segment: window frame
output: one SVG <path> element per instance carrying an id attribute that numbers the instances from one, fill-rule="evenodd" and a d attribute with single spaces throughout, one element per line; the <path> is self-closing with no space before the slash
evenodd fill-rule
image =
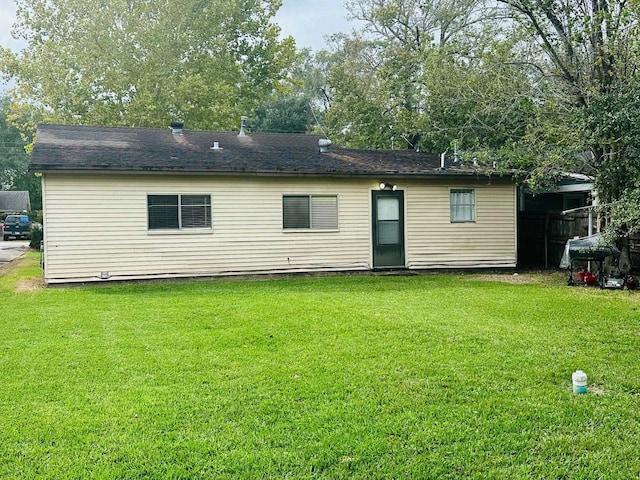
<path id="1" fill-rule="evenodd" d="M 285 232 L 334 232 L 339 231 L 339 196 L 336 194 L 304 194 L 289 193 L 285 194 L 282 194 L 282 200 L 281 204 L 282 208 L 282 230 Z M 285 218 L 285 199 L 290 197 L 307 198 L 307 214 L 309 221 L 309 227 L 287 227 L 287 222 Z M 335 218 L 331 218 L 336 222 L 329 227 L 323 227 L 314 223 L 313 213 L 314 211 L 314 206 L 313 202 L 314 198 L 328 198 L 335 199 Z"/>
<path id="2" fill-rule="evenodd" d="M 146 193 L 147 205 L 147 232 L 152 234 L 157 233 L 208 233 L 213 231 L 213 208 L 212 195 L 209 193 Z M 177 203 L 175 207 L 177 211 L 177 228 L 167 226 L 151 228 L 150 201 L 151 197 L 177 197 Z M 183 207 L 197 207 L 204 208 L 205 214 L 202 218 L 204 221 L 205 226 L 184 226 L 183 214 L 184 215 Z M 209 200 L 197 205 L 183 204 L 183 197 L 202 197 Z"/>
<path id="3" fill-rule="evenodd" d="M 450 223 L 454 223 L 458 224 L 465 223 L 475 223 L 477 218 L 476 211 L 476 207 L 477 203 L 476 198 L 476 188 L 449 188 L 450 204 Z M 458 203 L 454 205 L 454 194 L 467 194 L 469 193 L 472 195 L 470 203 Z M 464 215 L 464 218 L 460 218 L 456 213 L 456 208 L 463 208 L 465 213 L 466 212 L 470 213 L 470 218 L 467 218 L 467 215 Z"/>

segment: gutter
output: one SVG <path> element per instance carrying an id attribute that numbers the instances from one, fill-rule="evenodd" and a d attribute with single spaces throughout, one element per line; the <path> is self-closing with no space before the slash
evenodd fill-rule
<path id="1" fill-rule="evenodd" d="M 41 165 L 28 167 L 30 172 L 50 173 L 97 174 L 168 174 L 201 175 L 246 176 L 272 176 L 295 177 L 317 177 L 370 178 L 384 176 L 391 176 L 399 178 L 450 178 L 473 177 L 494 177 L 509 178 L 513 177 L 513 172 L 501 173 L 494 171 L 486 171 L 439 169 L 428 170 L 420 172 L 406 172 L 391 170 L 352 172 L 343 172 L 326 170 L 319 171 L 243 170 L 185 169 L 171 169 L 150 167 L 143 169 L 111 168 L 62 168 L 58 166 L 50 166 Z"/>

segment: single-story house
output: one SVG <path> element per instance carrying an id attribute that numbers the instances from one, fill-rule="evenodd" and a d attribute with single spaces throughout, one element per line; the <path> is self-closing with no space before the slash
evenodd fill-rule
<path id="1" fill-rule="evenodd" d="M 29 191 L 0 191 L 0 214 L 28 213 L 31 209 Z"/>
<path id="2" fill-rule="evenodd" d="M 297 134 L 249 134 L 233 132 L 187 131 L 176 125 L 169 129 L 39 125 L 29 169 L 42 173 L 44 229 L 44 278 L 49 283 L 228 275 L 387 269 L 451 269 L 516 267 L 517 191 L 512 178 L 478 171 L 440 156 L 413 151 L 371 151 L 334 148 L 322 137 Z"/>

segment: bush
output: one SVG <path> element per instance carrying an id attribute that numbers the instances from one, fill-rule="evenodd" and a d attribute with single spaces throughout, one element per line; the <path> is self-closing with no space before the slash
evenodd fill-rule
<path id="1" fill-rule="evenodd" d="M 37 226 L 32 226 L 30 230 L 30 247 L 39 251 L 41 242 L 43 239 L 43 228 L 39 225 Z"/>

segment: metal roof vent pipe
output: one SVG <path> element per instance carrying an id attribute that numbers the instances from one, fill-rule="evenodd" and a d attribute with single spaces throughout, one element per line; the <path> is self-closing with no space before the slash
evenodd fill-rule
<path id="1" fill-rule="evenodd" d="M 329 139 L 323 138 L 325 139 L 319 139 L 318 142 L 319 149 L 320 153 L 327 153 L 330 151 L 330 147 L 332 143 Z"/>
<path id="2" fill-rule="evenodd" d="M 181 135 L 183 134 L 183 130 L 184 122 L 182 121 L 172 121 L 170 125 L 171 131 L 172 129 L 172 134 L 177 135 Z"/>
<path id="3" fill-rule="evenodd" d="M 238 135 L 240 137 L 244 137 L 246 136 L 245 129 L 247 126 L 248 117 L 246 116 L 241 116 L 241 122 L 240 131 Z"/>

